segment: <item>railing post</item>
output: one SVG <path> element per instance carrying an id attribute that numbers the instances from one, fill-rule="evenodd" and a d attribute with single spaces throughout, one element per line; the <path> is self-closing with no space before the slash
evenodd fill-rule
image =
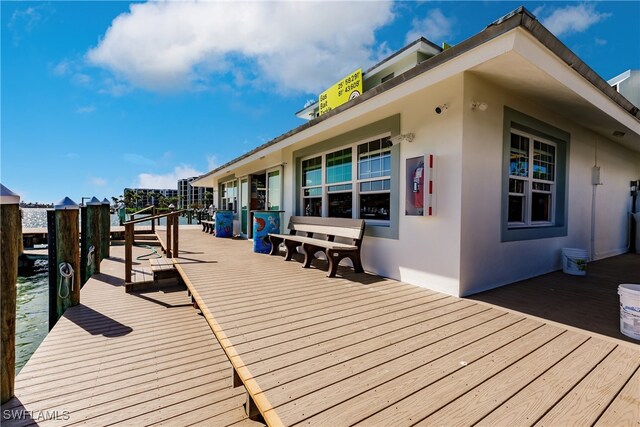
<path id="1" fill-rule="evenodd" d="M 178 213 L 177 213 L 173 215 L 173 245 L 172 256 L 175 258 L 179 257 L 179 220 Z"/>
<path id="2" fill-rule="evenodd" d="M 15 336 L 16 310 L 18 261 L 19 239 L 21 240 L 21 226 L 19 206 L 20 197 L 0 184 L 0 213 L 1 219 L 0 223 L 1 259 L 0 267 L 1 271 L 0 277 L 1 293 L 1 355 L 0 359 L 1 403 L 4 403 L 13 397 L 15 381 Z"/>
<path id="3" fill-rule="evenodd" d="M 132 248 L 134 241 L 134 224 L 125 224 L 125 282 L 130 284 L 132 277 Z"/>
<path id="4" fill-rule="evenodd" d="M 154 205 L 152 208 L 152 212 L 151 229 L 152 233 L 155 233 L 155 221 L 153 218 L 156 214 L 156 209 Z"/>
<path id="5" fill-rule="evenodd" d="M 166 246 L 165 250 L 167 259 L 168 258 L 172 258 L 172 250 L 171 252 L 172 244 L 172 223 L 171 216 L 167 216 L 166 227 Z"/>
<path id="6" fill-rule="evenodd" d="M 110 257 L 110 230 L 111 226 L 110 213 L 110 202 L 105 197 L 102 202 L 101 223 L 101 260 Z"/>

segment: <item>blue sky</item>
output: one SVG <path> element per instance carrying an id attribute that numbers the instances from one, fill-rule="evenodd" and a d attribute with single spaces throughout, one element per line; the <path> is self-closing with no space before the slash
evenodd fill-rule
<path id="1" fill-rule="evenodd" d="M 640 68 L 640 2 L 357 2 L 353 3 L 269 2 L 245 3 L 219 2 L 188 3 L 180 2 L 140 3 L 116 2 L 15 2 L 1 1 L 1 182 L 28 201 L 53 202 L 68 196 L 79 202 L 82 196 L 108 197 L 121 195 L 124 187 L 175 188 L 177 179 L 204 173 L 303 123 L 293 114 L 338 79 L 361 66 L 363 70 L 421 35 L 437 43 L 456 44 L 482 30 L 485 26 L 522 4 L 603 78 L 608 79 L 626 70 Z"/>

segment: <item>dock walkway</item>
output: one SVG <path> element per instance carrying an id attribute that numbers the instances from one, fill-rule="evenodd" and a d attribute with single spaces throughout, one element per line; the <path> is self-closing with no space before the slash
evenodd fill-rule
<path id="1" fill-rule="evenodd" d="M 251 242 L 216 238 L 196 230 L 181 230 L 177 267 L 210 326 L 268 425 L 350 426 L 469 425 L 568 425 L 637 426 L 640 419 L 640 346 L 619 340 L 610 339 L 467 299 L 461 299 L 381 277 L 341 270 L 338 278 L 327 278 L 321 261 L 309 269 L 302 269 L 299 262 L 283 262 L 283 258 L 251 253 Z"/>
<path id="2" fill-rule="evenodd" d="M 124 290 L 124 248 L 116 245 L 112 250 L 112 258 L 106 259 L 101 264 L 102 273 L 94 275 L 81 290 L 81 305 L 68 309 L 16 378 L 16 397 L 2 406 L 2 426 L 26 426 L 30 425 L 53 426 L 82 425 L 101 426 L 111 425 L 136 426 L 161 425 L 175 426 L 202 425 L 207 426 L 256 425 L 246 417 L 242 404 L 245 400 L 245 390 L 231 387 L 231 371 L 229 362 L 204 319 L 194 309 L 183 287 L 143 293 L 126 294 Z M 144 249 L 134 248 L 134 257 L 149 251 Z"/>

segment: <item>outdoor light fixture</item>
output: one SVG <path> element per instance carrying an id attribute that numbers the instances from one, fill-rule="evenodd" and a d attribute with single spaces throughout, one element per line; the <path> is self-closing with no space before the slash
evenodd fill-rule
<path id="1" fill-rule="evenodd" d="M 486 111 L 488 108 L 488 104 L 484 102 L 476 101 L 471 101 L 471 109 L 474 111 L 478 110 L 481 111 Z"/>
<path id="2" fill-rule="evenodd" d="M 411 132 L 410 133 L 402 134 L 397 135 L 392 138 L 391 137 L 391 142 L 395 144 L 398 144 L 405 141 L 410 143 L 411 142 L 415 139 L 415 134 Z"/>

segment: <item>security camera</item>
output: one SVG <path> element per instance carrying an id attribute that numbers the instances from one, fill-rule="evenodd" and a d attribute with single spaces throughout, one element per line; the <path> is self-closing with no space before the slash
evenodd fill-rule
<path id="1" fill-rule="evenodd" d="M 436 106 L 435 110 L 436 114 L 440 114 L 448 108 L 447 104 L 444 104 Z"/>

